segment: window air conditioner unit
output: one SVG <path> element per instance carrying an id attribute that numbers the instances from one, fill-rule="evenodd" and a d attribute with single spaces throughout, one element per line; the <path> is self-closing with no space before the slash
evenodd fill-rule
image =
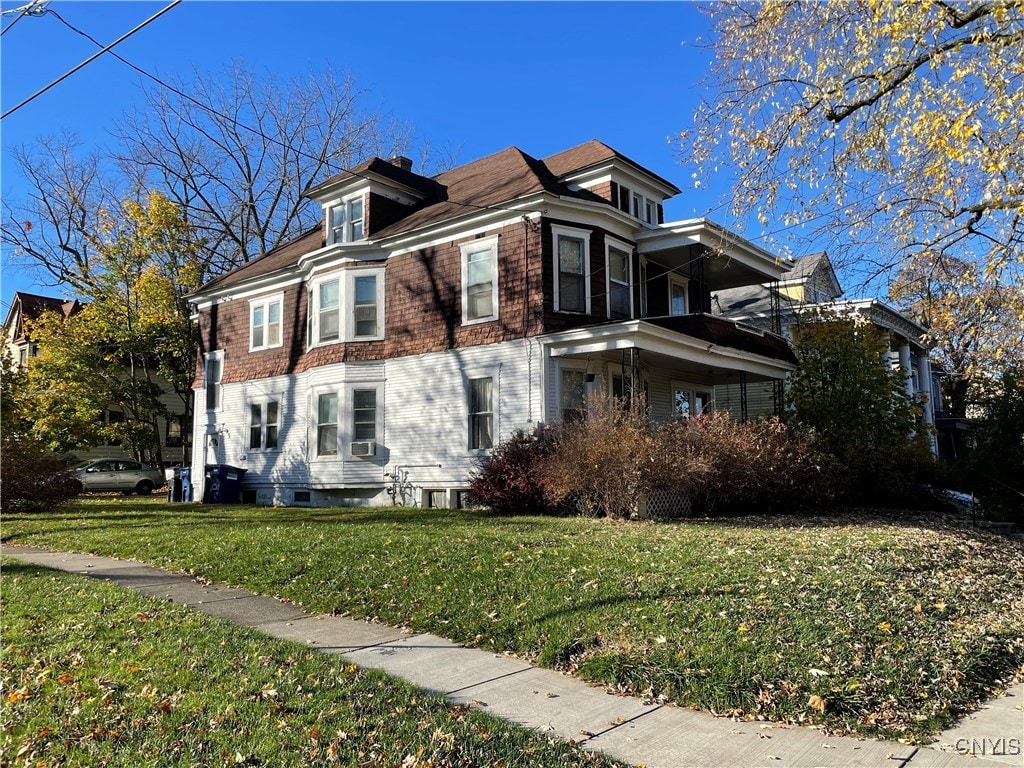
<path id="1" fill-rule="evenodd" d="M 376 443 L 373 441 L 364 441 L 360 442 L 351 442 L 351 455 L 354 457 L 370 457 L 375 456 L 376 450 Z"/>

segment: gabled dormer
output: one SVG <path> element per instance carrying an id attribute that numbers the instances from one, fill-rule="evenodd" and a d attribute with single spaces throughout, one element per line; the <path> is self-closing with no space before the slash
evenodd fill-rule
<path id="1" fill-rule="evenodd" d="M 779 292 L 783 298 L 798 304 L 824 303 L 836 300 L 842 295 L 843 291 L 827 253 L 823 251 L 818 253 L 810 254 L 796 258 L 793 262 L 793 268 L 779 284 Z"/>
<path id="2" fill-rule="evenodd" d="M 307 196 L 323 206 L 324 245 L 355 243 L 371 238 L 373 234 L 404 217 L 437 194 L 437 184 L 432 180 L 412 172 L 412 161 L 404 156 L 397 156 L 388 161 L 376 157 L 338 174 L 308 191 Z"/>
<path id="3" fill-rule="evenodd" d="M 642 225 L 657 226 L 664 222 L 664 201 L 679 193 L 680 189 L 599 141 L 593 140 L 544 159 L 544 163 L 560 182 L 575 190 L 587 190 L 600 197 L 617 209 L 634 218 Z"/>

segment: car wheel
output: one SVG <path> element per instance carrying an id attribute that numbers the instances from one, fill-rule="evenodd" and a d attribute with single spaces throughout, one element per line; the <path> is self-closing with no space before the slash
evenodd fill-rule
<path id="1" fill-rule="evenodd" d="M 154 484 L 148 480 L 142 480 L 137 485 L 135 490 L 140 495 L 150 495 L 154 489 Z"/>

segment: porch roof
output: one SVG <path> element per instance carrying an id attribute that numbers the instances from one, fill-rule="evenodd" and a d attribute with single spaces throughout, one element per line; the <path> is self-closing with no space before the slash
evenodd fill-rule
<path id="1" fill-rule="evenodd" d="M 540 340 L 554 357 L 574 356 L 634 348 L 651 353 L 669 365 L 676 364 L 726 372 L 744 372 L 762 379 L 779 379 L 795 368 L 796 359 L 788 344 L 781 337 L 725 319 L 704 314 L 608 322 L 542 336 Z"/>

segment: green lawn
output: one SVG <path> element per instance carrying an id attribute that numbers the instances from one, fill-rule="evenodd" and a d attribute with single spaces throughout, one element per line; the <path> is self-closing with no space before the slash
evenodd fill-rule
<path id="1" fill-rule="evenodd" d="M 3 564 L 3 730 L 0 739 L 0 765 L 209 766 L 290 766 L 335 765 L 428 767 L 487 766 L 619 766 L 561 742 L 444 701 L 377 672 L 361 670 L 339 658 L 314 652 L 301 645 L 276 640 L 106 583 L 9 561 Z"/>
<path id="2" fill-rule="evenodd" d="M 844 516 L 618 524 L 602 520 L 491 516 L 484 512 L 407 509 L 318 510 L 168 505 L 162 500 L 89 500 L 58 514 L 4 516 L 2 536 L 20 543 L 130 557 L 296 601 L 310 610 L 373 618 L 519 656 L 624 690 L 721 713 L 794 722 L 821 723 L 833 730 L 918 740 L 941 728 L 1024 666 L 1024 548 L 1019 543 L 943 525 L 937 518 Z"/>

